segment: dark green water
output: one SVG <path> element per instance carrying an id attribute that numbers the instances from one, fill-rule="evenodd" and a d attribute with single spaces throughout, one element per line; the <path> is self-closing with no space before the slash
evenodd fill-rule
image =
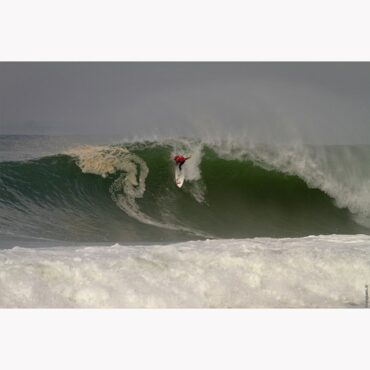
<path id="1" fill-rule="evenodd" d="M 235 238 L 260 236 L 279 237 L 296 237 L 316 234 L 370 234 L 369 227 L 356 221 L 356 215 L 330 195 L 327 189 L 323 190 L 308 183 L 306 178 L 261 162 L 254 156 L 233 156 L 221 155 L 210 145 L 202 145 L 201 158 L 195 169 L 190 160 L 187 164 L 190 176 L 182 189 L 176 189 L 173 178 L 174 167 L 170 158 L 174 147 L 168 144 L 139 143 L 126 145 L 130 153 L 144 162 L 149 171 L 145 178 L 143 196 L 128 196 L 123 187 L 113 192 L 111 186 L 116 181 L 126 181 L 130 170 L 116 169 L 104 177 L 83 168 L 79 155 L 56 155 L 25 161 L 0 162 L 0 231 L 3 236 L 33 237 L 69 241 L 111 242 L 174 241 L 209 237 L 224 238 Z M 144 168 L 137 165 L 135 176 L 139 178 Z M 140 187 L 134 180 L 131 190 Z M 116 160 L 115 152 L 105 151 Z"/>

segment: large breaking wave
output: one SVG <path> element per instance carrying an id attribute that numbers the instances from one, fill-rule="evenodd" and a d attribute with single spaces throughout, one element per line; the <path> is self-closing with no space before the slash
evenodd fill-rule
<path id="1" fill-rule="evenodd" d="M 179 139 L 157 142 L 136 142 L 123 145 L 78 147 L 65 153 L 26 161 L 0 162 L 0 234 L 68 241 L 118 242 L 169 241 L 205 238 L 280 237 L 295 237 L 316 234 L 369 234 L 370 198 L 370 146 L 339 146 L 321 147 L 299 146 L 271 146 L 241 142 L 233 140 L 205 141 Z M 179 152 L 193 155 L 184 167 L 186 180 L 184 187 L 178 190 L 174 185 L 172 155 Z"/>

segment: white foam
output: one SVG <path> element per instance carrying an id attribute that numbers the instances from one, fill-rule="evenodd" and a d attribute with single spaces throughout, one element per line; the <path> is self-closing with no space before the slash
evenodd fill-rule
<path id="1" fill-rule="evenodd" d="M 146 164 L 142 159 L 123 147 L 113 146 L 84 146 L 69 151 L 68 154 L 77 157 L 77 165 L 81 168 L 82 172 L 94 174 L 106 177 L 111 174 L 120 173 L 119 177 L 115 179 L 110 188 L 110 192 L 113 200 L 124 212 L 144 223 L 162 226 L 140 211 L 136 201 L 137 198 L 142 198 L 145 192 L 145 181 L 148 174 L 149 170 Z"/>
<path id="2" fill-rule="evenodd" d="M 349 236 L 331 235 L 286 239 L 258 238 L 253 239 L 193 241 L 170 245 L 122 246 L 117 244 L 110 247 L 59 247 L 39 249 L 14 248 L 0 251 L 0 307 L 7 307 L 364 307 L 364 285 L 370 283 L 370 236 L 358 235 Z"/>

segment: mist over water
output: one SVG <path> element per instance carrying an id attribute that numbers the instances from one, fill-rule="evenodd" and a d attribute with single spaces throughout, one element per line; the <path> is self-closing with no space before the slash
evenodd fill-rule
<path id="1" fill-rule="evenodd" d="M 230 136 L 234 138 L 242 136 L 254 142 L 273 143 L 340 144 L 345 145 L 370 144 L 370 106 L 370 63 L 0 63 L 1 134 L 88 135 L 113 136 L 124 143 L 128 138 L 136 140 L 187 137 L 203 139 Z"/>

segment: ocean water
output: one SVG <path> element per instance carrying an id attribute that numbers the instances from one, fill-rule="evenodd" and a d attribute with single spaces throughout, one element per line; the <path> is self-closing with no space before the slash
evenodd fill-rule
<path id="1" fill-rule="evenodd" d="M 242 139 L 212 139 L 200 140 L 185 138 L 132 141 L 76 137 L 4 136 L 0 137 L 0 307 L 246 307 L 365 307 L 365 285 L 370 282 L 370 146 L 267 145 Z M 178 152 L 193 155 L 184 167 L 186 183 L 180 190 L 174 185 L 174 165 L 171 157 Z"/>

